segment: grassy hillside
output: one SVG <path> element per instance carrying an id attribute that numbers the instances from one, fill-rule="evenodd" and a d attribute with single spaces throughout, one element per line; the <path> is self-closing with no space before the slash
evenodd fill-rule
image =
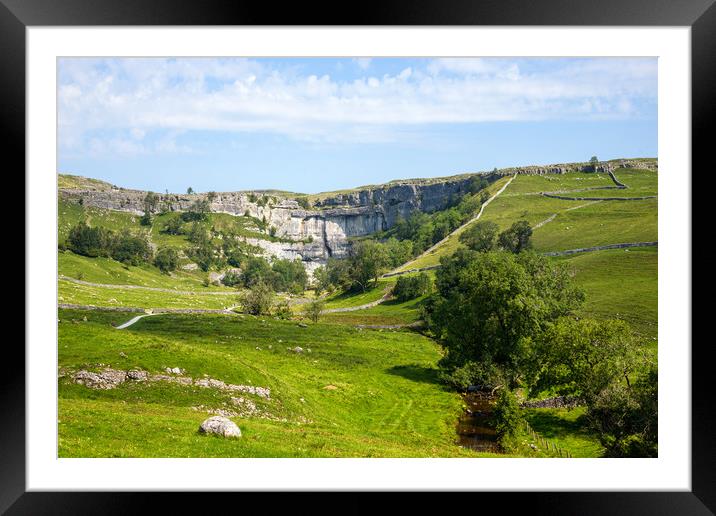
<path id="1" fill-rule="evenodd" d="M 235 440 L 201 436 L 196 429 L 209 414 L 196 407 L 231 409 L 230 395 L 221 391 L 166 382 L 128 382 L 112 390 L 94 390 L 72 383 L 66 376 L 59 380 L 59 457 L 354 457 L 467 457 L 480 455 L 456 445 L 455 424 L 463 406 L 459 396 L 437 383 L 435 364 L 440 355 L 436 344 L 415 333 L 363 330 L 325 323 L 299 329 L 295 323 L 236 316 L 192 316 L 164 315 L 146 318 L 126 330 L 115 330 L 110 325 L 126 319 L 126 315 L 60 310 L 59 366 L 63 370 L 98 369 L 97 364 L 108 364 L 119 369 L 139 368 L 156 373 L 167 367 L 182 367 L 188 376 L 199 379 L 204 374 L 230 383 L 270 387 L 270 401 L 247 394 L 263 413 L 263 417 L 243 416 L 234 417 L 244 436 Z M 300 346 L 306 351 L 298 354 L 286 348 Z"/>
<path id="2" fill-rule="evenodd" d="M 76 175 L 64 174 L 58 174 L 58 188 L 63 189 L 74 189 L 98 191 L 105 191 L 115 189 L 115 186 L 107 182 L 96 179 Z"/>
<path id="3" fill-rule="evenodd" d="M 628 185 L 629 189 L 588 190 L 584 188 L 615 186 L 607 174 L 573 173 L 558 175 L 518 175 L 510 184 L 505 191 L 486 207 L 480 220 L 496 222 L 502 231 L 518 220 L 527 220 L 533 227 L 544 224 L 534 230 L 532 239 L 535 250 L 542 252 L 562 250 L 626 242 L 658 240 L 657 221 L 658 199 L 635 201 L 576 201 L 556 199 L 542 196 L 540 192 L 570 190 L 569 196 L 581 197 L 618 196 L 630 197 L 635 196 L 657 195 L 658 174 L 654 172 L 620 169 L 616 171 L 617 177 Z M 460 245 L 459 236 L 463 231 L 457 231 L 443 244 L 430 253 L 399 269 L 403 270 L 430 266 L 439 264 L 440 257 L 452 254 Z"/>

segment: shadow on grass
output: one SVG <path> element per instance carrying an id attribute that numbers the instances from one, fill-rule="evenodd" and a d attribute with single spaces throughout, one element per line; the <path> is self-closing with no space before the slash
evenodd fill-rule
<path id="1" fill-rule="evenodd" d="M 566 420 L 551 412 L 537 412 L 538 408 L 533 411 L 529 411 L 526 415 L 527 420 L 534 429 L 536 431 L 544 437 L 549 439 L 554 438 L 562 438 L 579 434 L 585 436 L 589 436 L 586 419 L 584 415 L 579 416 L 574 420 Z"/>
<path id="2" fill-rule="evenodd" d="M 406 365 L 402 365 L 394 366 L 386 370 L 387 373 L 405 378 L 415 382 L 438 385 L 447 390 L 447 386 L 440 381 L 438 377 L 439 369 L 432 367 L 428 367 L 416 364 L 408 364 Z"/>

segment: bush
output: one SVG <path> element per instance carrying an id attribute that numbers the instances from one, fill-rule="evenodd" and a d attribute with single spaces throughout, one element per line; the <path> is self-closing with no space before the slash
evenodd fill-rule
<path id="1" fill-rule="evenodd" d="M 289 292 L 293 294 L 300 294 L 306 289 L 308 282 L 308 276 L 301 260 L 298 258 L 294 260 L 282 259 L 274 261 L 271 267 L 273 273 L 270 278 L 272 285 L 276 291 L 283 292 Z"/>
<path id="2" fill-rule="evenodd" d="M 162 232 L 166 234 L 177 235 L 182 235 L 184 232 L 182 219 L 179 217 L 174 217 L 167 221 L 162 230 Z"/>
<path id="3" fill-rule="evenodd" d="M 163 247 L 158 250 L 153 263 L 163 272 L 167 273 L 174 270 L 178 267 L 179 258 L 176 250 L 169 247 Z"/>
<path id="4" fill-rule="evenodd" d="M 482 221 L 471 225 L 459 236 L 459 241 L 472 250 L 480 252 L 485 252 L 493 250 L 496 246 L 496 242 L 499 226 L 493 222 L 489 221 Z"/>
<path id="5" fill-rule="evenodd" d="M 505 250 L 515 253 L 519 253 L 525 250 L 530 249 L 532 245 L 530 240 L 532 233 L 532 229 L 527 221 L 521 220 L 514 223 L 511 227 L 500 234 L 498 240 L 500 247 Z"/>
<path id="6" fill-rule="evenodd" d="M 273 307 L 275 294 L 272 289 L 266 283 L 260 282 L 251 287 L 241 298 L 241 304 L 244 312 L 253 315 L 269 315 Z"/>
<path id="7" fill-rule="evenodd" d="M 233 287 L 242 284 L 241 274 L 234 271 L 227 271 L 221 279 L 221 283 L 227 286 Z"/>
<path id="8" fill-rule="evenodd" d="M 316 300 L 309 302 L 305 309 L 305 312 L 309 319 L 315 323 L 319 321 L 325 307 L 325 303 L 321 300 Z"/>
<path id="9" fill-rule="evenodd" d="M 497 401 L 494 406 L 491 418 L 497 435 L 498 441 L 503 448 L 508 451 L 517 447 L 517 438 L 524 424 L 524 419 L 521 408 L 517 399 L 513 393 L 509 390 L 503 389 L 500 393 Z"/>
<path id="10" fill-rule="evenodd" d="M 300 207 L 301 207 L 306 210 L 310 210 L 312 207 L 310 203 L 306 197 L 298 197 L 300 198 L 296 198 L 296 200 Z"/>
<path id="11" fill-rule="evenodd" d="M 414 276 L 400 276 L 397 281 L 392 294 L 401 302 L 420 297 L 429 294 L 432 290 L 432 281 L 429 275 L 423 272 L 422 272 Z"/>
<path id="12" fill-rule="evenodd" d="M 284 300 L 276 304 L 274 312 L 275 317 L 281 320 L 290 320 L 293 315 L 289 305 L 288 301 Z"/>

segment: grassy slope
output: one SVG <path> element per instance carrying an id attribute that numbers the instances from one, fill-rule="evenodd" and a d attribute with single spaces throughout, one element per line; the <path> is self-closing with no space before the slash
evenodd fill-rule
<path id="1" fill-rule="evenodd" d="M 109 326 L 124 318 L 119 314 L 65 311 L 59 313 L 59 366 L 72 368 L 89 367 L 101 363 L 124 369 L 138 367 L 155 372 L 167 367 L 183 367 L 192 378 L 205 374 L 232 383 L 271 387 L 271 401 L 255 400 L 262 408 L 283 421 L 235 417 L 244 437 L 234 440 L 200 436 L 196 430 L 207 414 L 193 410 L 191 406 L 223 407 L 229 396 L 209 390 L 168 384 L 126 384 L 109 391 L 95 391 L 59 379 L 59 456 L 234 457 L 467 456 L 479 455 L 457 446 L 454 426 L 462 405 L 459 395 L 449 392 L 437 383 L 435 365 L 440 353 L 431 340 L 409 332 L 380 332 L 321 324 L 299 329 L 294 323 L 235 316 L 185 316 L 167 315 L 145 318 L 127 330 L 118 331 Z M 297 355 L 285 348 L 298 345 L 312 352 Z M 335 390 L 323 389 L 328 385 L 337 386 Z"/>
<path id="2" fill-rule="evenodd" d="M 599 318 L 620 318 L 629 322 L 633 329 L 653 344 L 658 336 L 658 249 L 652 248 L 641 248 L 606 250 L 555 258 L 552 259 L 566 264 L 575 271 L 575 282 L 586 290 L 586 304 L 582 311 L 583 315 Z"/>
<path id="3" fill-rule="evenodd" d="M 583 247 L 625 242 L 657 240 L 657 200 L 631 201 L 604 201 L 593 203 L 586 201 L 569 201 L 542 197 L 538 192 L 614 185 L 606 174 L 571 173 L 560 175 L 518 175 L 504 192 L 485 208 L 481 221 L 493 221 L 503 230 L 522 218 L 534 226 L 557 214 L 555 218 L 534 231 L 533 238 L 534 248 L 538 251 L 555 251 Z M 646 171 L 628 171 L 620 169 L 616 171 L 616 176 L 631 187 L 625 190 L 597 190 L 576 192 L 575 196 L 609 195 L 640 196 L 656 194 L 658 174 Z M 445 244 L 401 269 L 426 267 L 439 264 L 440 257 L 452 254 L 459 246 L 459 233 L 455 233 Z"/>
<path id="4" fill-rule="evenodd" d="M 586 410 L 582 407 L 572 409 L 525 409 L 525 416 L 531 427 L 543 437 L 560 447 L 570 452 L 573 457 L 600 457 L 604 450 L 596 437 L 587 431 L 583 415 Z"/>

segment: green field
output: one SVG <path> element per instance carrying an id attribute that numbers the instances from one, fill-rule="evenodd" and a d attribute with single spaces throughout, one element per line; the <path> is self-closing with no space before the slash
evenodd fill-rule
<path id="1" fill-rule="evenodd" d="M 579 192 L 567 195 L 591 197 L 608 196 L 637 196 L 656 195 L 658 176 L 655 172 L 616 170 L 617 177 L 631 187 L 626 190 L 583 190 L 588 187 L 615 186 L 607 174 L 572 173 L 557 175 L 518 175 L 500 196 L 493 200 L 485 209 L 480 221 L 494 221 L 502 231 L 518 220 L 527 220 L 532 227 L 544 223 L 532 233 L 533 246 L 538 252 L 556 251 L 617 243 L 658 240 L 657 214 L 658 210 L 658 199 L 635 201 L 576 201 L 556 199 L 542 196 L 539 192 L 581 188 Z M 451 235 L 446 242 L 431 252 L 397 270 L 402 270 L 438 265 L 441 257 L 452 254 L 460 246 L 459 239 L 462 230 L 458 230 Z M 630 183 L 635 185 L 633 191 Z"/>
<path id="2" fill-rule="evenodd" d="M 658 249 L 654 247 L 606 250 L 553 258 L 553 260 L 567 264 L 575 273 L 574 280 L 586 292 L 586 303 L 582 313 L 586 316 L 598 318 L 617 318 L 626 320 L 637 333 L 653 344 L 654 350 L 658 334 Z"/>
<path id="3" fill-rule="evenodd" d="M 481 456 L 456 445 L 455 424 L 463 406 L 458 394 L 448 391 L 437 381 L 435 364 L 440 355 L 435 342 L 411 332 L 362 330 L 333 324 L 321 324 L 300 328 L 295 323 L 239 316 L 209 316 L 162 315 L 146 318 L 124 331 L 110 327 L 128 318 L 126 314 L 61 310 L 59 314 L 59 365 L 61 370 L 100 369 L 99 363 L 125 370 L 137 368 L 156 373 L 167 367 L 181 367 L 194 379 L 205 374 L 230 383 L 270 387 L 270 401 L 247 394 L 263 412 L 263 417 L 233 417 L 244 435 L 239 440 L 201 436 L 196 429 L 209 414 L 191 407 L 230 408 L 229 395 L 221 391 L 161 382 L 151 383 L 127 382 L 112 390 L 94 390 L 73 383 L 65 377 L 59 379 L 59 457 L 462 457 Z M 286 348 L 299 346 L 305 349 L 300 355 Z"/>
<path id="4" fill-rule="evenodd" d="M 600 457 L 604 450 L 597 438 L 586 430 L 586 422 L 583 417 L 585 412 L 583 406 L 573 409 L 556 409 L 542 408 L 525 410 L 525 417 L 532 428 L 540 435 L 559 447 L 569 452 L 574 458 L 589 458 Z"/>

